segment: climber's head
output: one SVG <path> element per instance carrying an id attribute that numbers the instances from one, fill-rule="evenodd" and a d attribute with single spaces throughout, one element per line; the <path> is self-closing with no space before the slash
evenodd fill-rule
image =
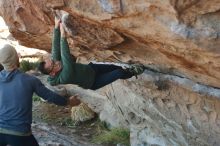
<path id="1" fill-rule="evenodd" d="M 61 62 L 59 61 L 53 61 L 52 59 L 49 58 L 45 59 L 46 60 L 40 62 L 38 68 L 38 69 L 41 73 L 46 74 L 53 76 L 55 76 L 62 68 Z"/>

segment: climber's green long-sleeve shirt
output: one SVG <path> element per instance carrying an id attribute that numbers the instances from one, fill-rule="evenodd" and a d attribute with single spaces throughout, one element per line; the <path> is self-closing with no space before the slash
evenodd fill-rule
<path id="1" fill-rule="evenodd" d="M 64 84 L 76 84 L 86 89 L 89 89 L 93 84 L 95 77 L 95 73 L 93 69 L 88 65 L 81 64 L 77 63 L 74 62 L 70 53 L 69 47 L 66 38 L 60 38 L 60 30 L 55 28 L 54 31 L 52 43 L 52 59 L 55 61 L 61 61 L 62 65 L 62 70 L 54 77 L 50 76 L 48 77 L 48 81 L 51 85 Z"/>

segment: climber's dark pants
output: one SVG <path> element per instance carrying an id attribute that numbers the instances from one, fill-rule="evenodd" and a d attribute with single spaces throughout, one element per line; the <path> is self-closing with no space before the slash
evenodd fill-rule
<path id="1" fill-rule="evenodd" d="M 89 89 L 95 90 L 100 88 L 113 82 L 118 79 L 127 79 L 132 77 L 132 75 L 131 73 L 126 71 L 121 67 L 116 65 L 106 64 L 97 64 L 89 63 L 89 64 L 94 70 L 96 75 L 95 76 L 95 80 L 93 86 Z"/>
<path id="2" fill-rule="evenodd" d="M 34 136 L 33 135 L 27 136 L 17 136 L 5 134 L 1 134 L 0 132 L 0 146 L 8 146 L 6 145 L 14 146 L 39 146 L 39 145 Z"/>

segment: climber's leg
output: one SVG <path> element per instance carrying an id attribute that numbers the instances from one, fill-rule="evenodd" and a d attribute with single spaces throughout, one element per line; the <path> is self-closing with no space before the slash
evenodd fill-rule
<path id="1" fill-rule="evenodd" d="M 111 64 L 97 64 L 89 63 L 89 65 L 93 68 L 97 75 L 99 75 L 113 71 L 117 69 L 122 69 L 122 67 L 120 66 L 115 65 Z"/>
<path id="2" fill-rule="evenodd" d="M 91 88 L 91 89 L 95 90 L 100 88 L 113 82 L 117 80 L 118 79 L 127 79 L 132 77 L 133 75 L 129 72 L 125 71 L 124 69 L 120 68 L 121 69 L 116 69 L 113 71 L 102 74 L 96 75 L 94 84 L 93 85 Z"/>

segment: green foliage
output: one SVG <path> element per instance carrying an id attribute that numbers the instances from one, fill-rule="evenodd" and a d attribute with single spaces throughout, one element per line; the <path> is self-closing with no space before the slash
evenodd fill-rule
<path id="1" fill-rule="evenodd" d="M 95 136 L 93 138 L 92 142 L 102 144 L 123 144 L 127 146 L 131 145 L 130 144 L 130 131 L 126 129 L 120 128 L 114 128 L 109 130 L 103 129 L 103 131 L 102 132 Z"/>
<path id="2" fill-rule="evenodd" d="M 58 123 L 63 126 L 66 126 L 70 128 L 75 128 L 76 127 L 76 123 L 69 117 L 65 117 L 67 118 L 64 118 L 57 120 L 57 124 Z"/>
<path id="3" fill-rule="evenodd" d="M 35 101 L 40 101 L 41 100 L 39 96 L 35 95 L 34 94 L 32 98 L 34 102 Z"/>
<path id="4" fill-rule="evenodd" d="M 22 60 L 20 63 L 20 70 L 24 72 L 34 69 L 36 69 L 36 68 L 38 64 L 38 62 L 31 62 L 27 60 Z"/>
<path id="5" fill-rule="evenodd" d="M 93 138 L 95 138 L 99 135 L 103 133 L 105 131 L 109 131 L 110 130 L 109 127 L 110 127 L 106 122 L 102 121 L 99 119 L 97 119 L 96 124 L 97 125 L 96 128 L 96 133 L 97 135 Z"/>

